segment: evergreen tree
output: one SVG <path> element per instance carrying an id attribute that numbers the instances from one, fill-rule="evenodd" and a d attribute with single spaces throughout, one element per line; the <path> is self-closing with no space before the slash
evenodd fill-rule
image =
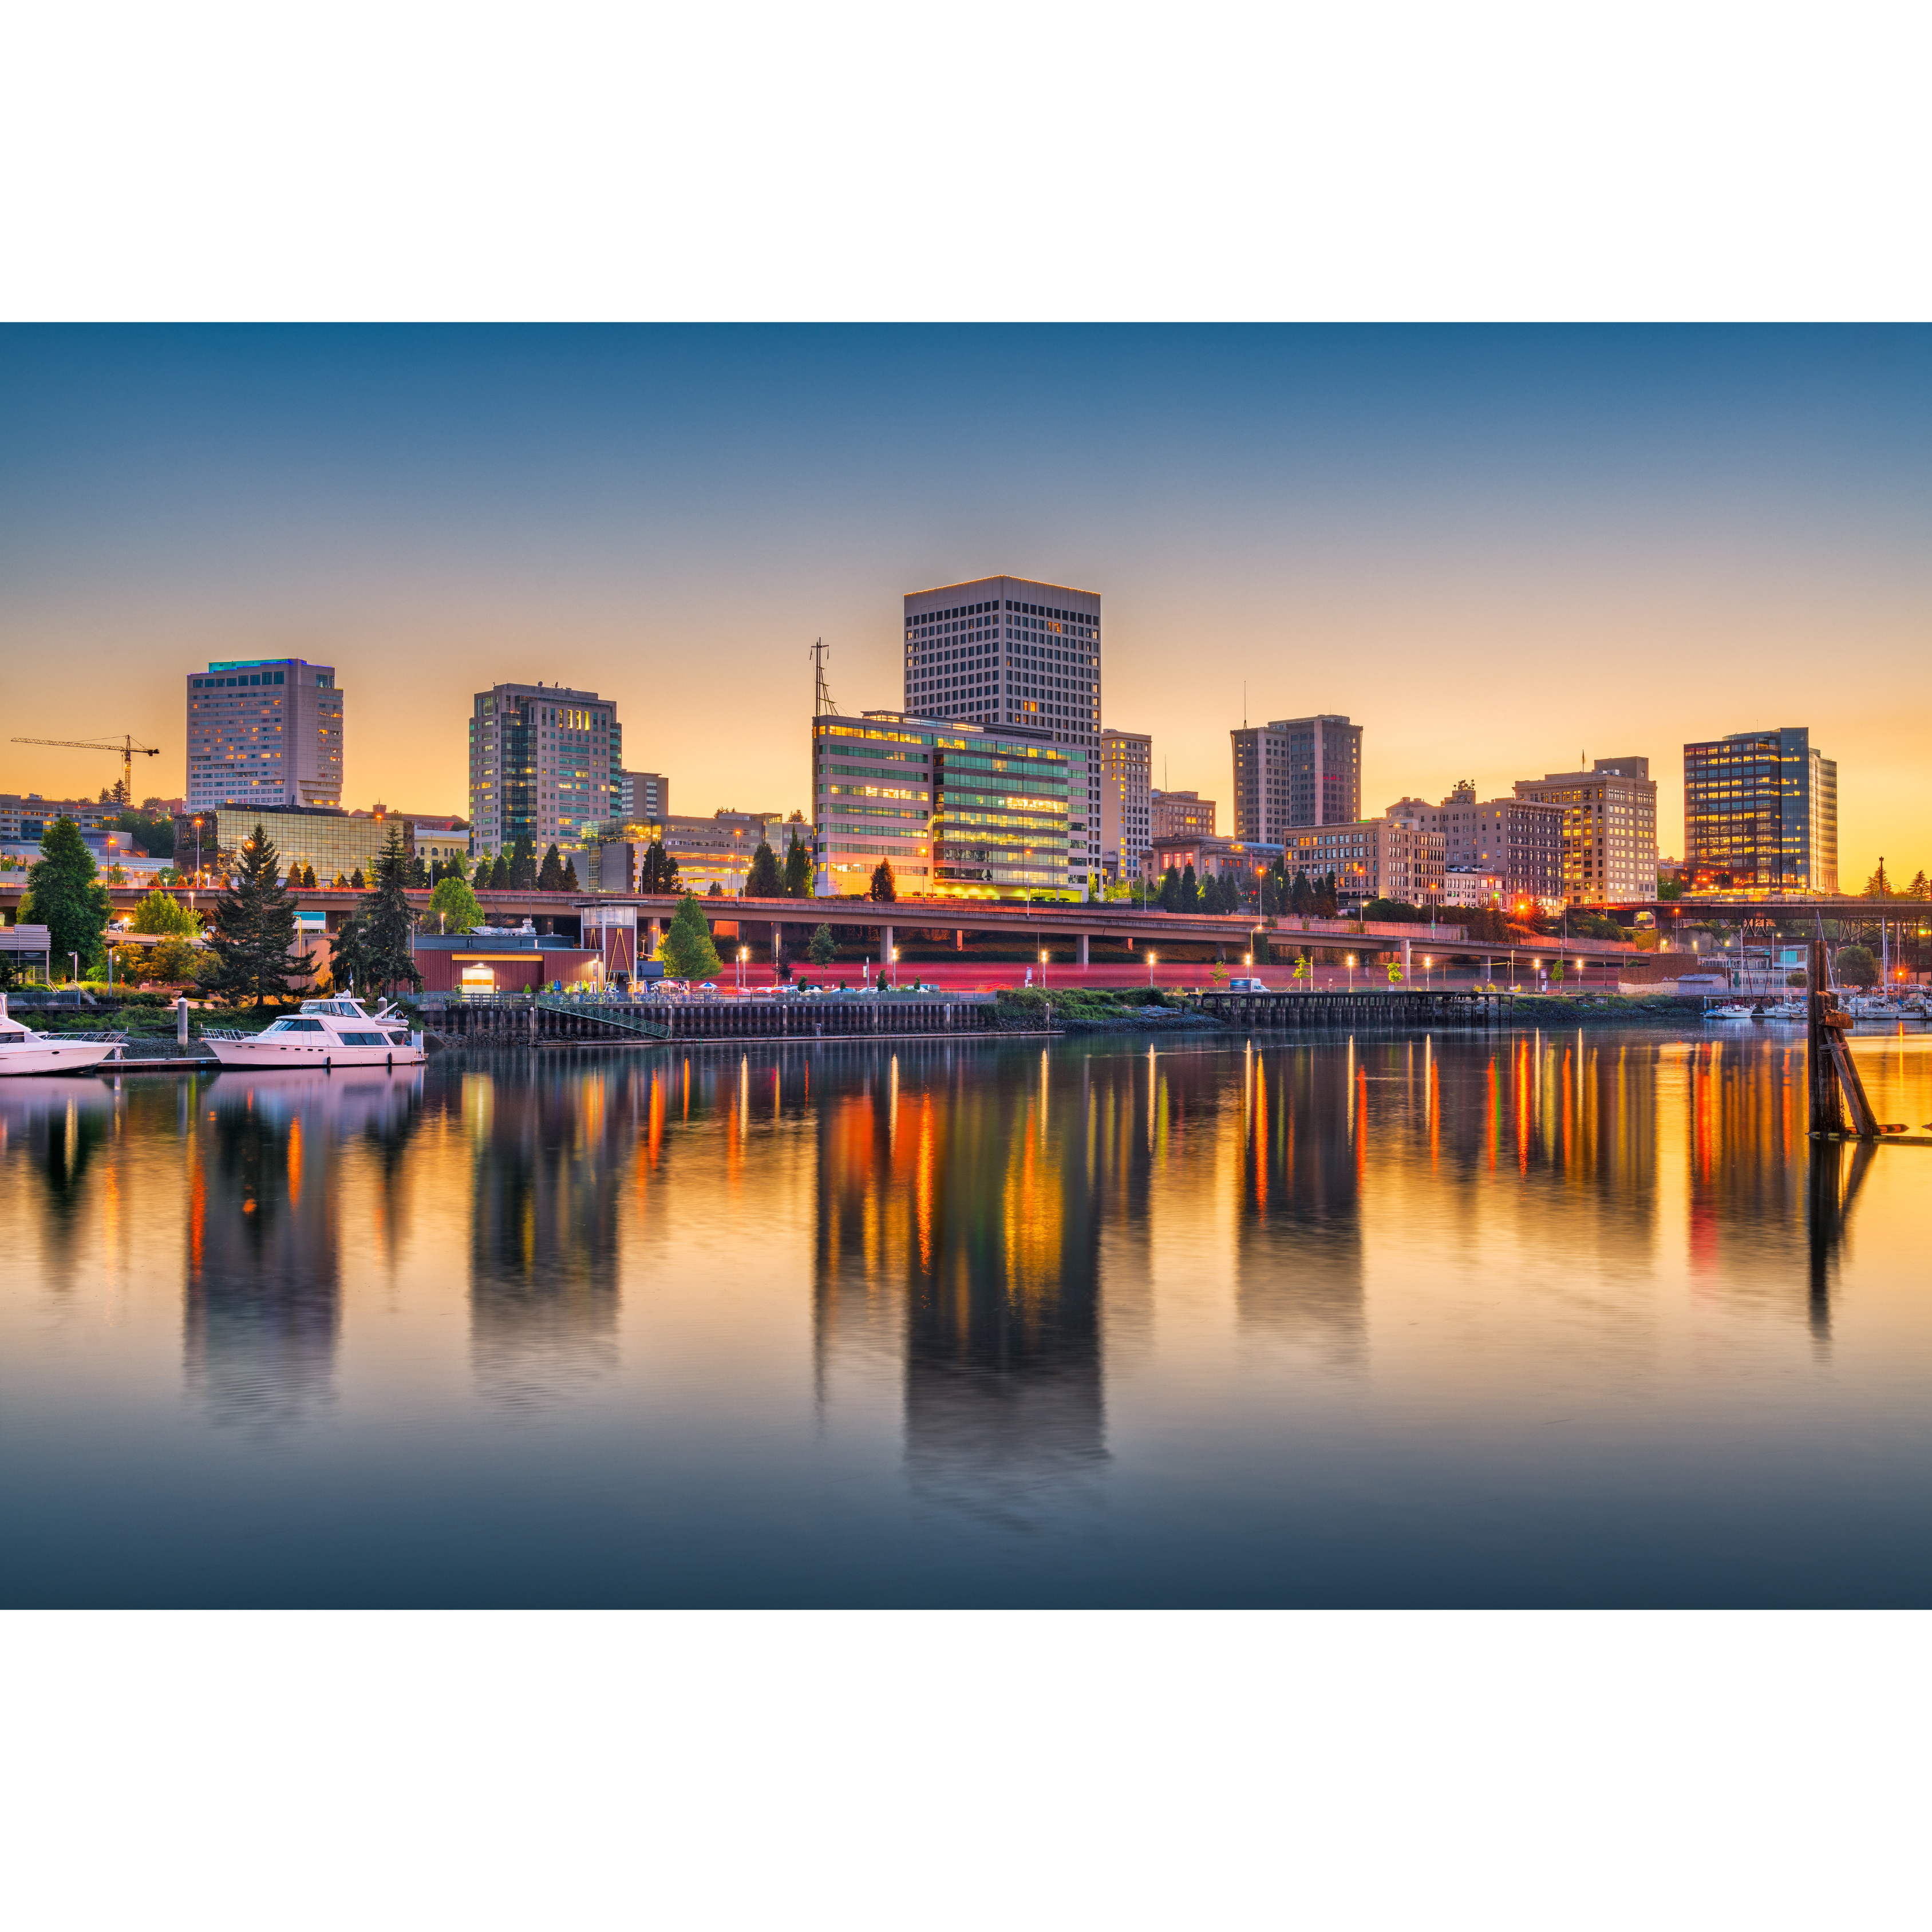
<path id="1" fill-rule="evenodd" d="M 1338 912 L 1337 877 L 1332 871 L 1323 875 L 1316 889 L 1313 911 L 1315 916 L 1328 919 L 1336 918 Z"/>
<path id="2" fill-rule="evenodd" d="M 478 891 L 495 889 L 496 861 L 488 854 L 484 854 L 478 861 L 473 884 L 473 890 Z"/>
<path id="3" fill-rule="evenodd" d="M 304 862 L 302 885 L 305 889 L 314 889 L 316 887 L 317 880 L 312 864 Z"/>
<path id="4" fill-rule="evenodd" d="M 1181 877 L 1178 868 L 1170 864 L 1162 874 L 1159 894 L 1159 906 L 1165 912 L 1176 912 L 1180 909 Z"/>
<path id="5" fill-rule="evenodd" d="M 469 862 L 466 855 L 459 851 L 451 855 L 442 867 L 444 876 L 466 880 L 469 872 Z"/>
<path id="6" fill-rule="evenodd" d="M 1875 898 L 1888 898 L 1893 896 L 1893 890 L 1881 858 L 1876 869 L 1869 877 L 1862 892 L 1861 896 Z"/>
<path id="7" fill-rule="evenodd" d="M 882 859 L 872 876 L 868 896 L 874 902 L 881 903 L 895 903 L 898 898 L 895 879 L 889 861 Z"/>
<path id="8" fill-rule="evenodd" d="M 410 884 L 412 889 L 428 889 L 432 884 L 420 853 L 412 854 L 409 864 Z"/>
<path id="9" fill-rule="evenodd" d="M 667 926 L 657 956 L 670 975 L 685 980 L 705 980 L 720 971 L 721 962 L 712 941 L 706 919 L 695 896 L 686 892 Z"/>
<path id="10" fill-rule="evenodd" d="M 1180 876 L 1178 893 L 1178 909 L 1184 912 L 1195 912 L 1199 908 L 1199 890 L 1194 867 L 1190 861 L 1184 868 Z"/>
<path id="11" fill-rule="evenodd" d="M 60 969 L 70 952 L 88 961 L 98 949 L 112 916 L 108 893 L 98 880 L 98 868 L 74 820 L 62 816 L 46 828 L 40 842 L 41 857 L 28 870 L 28 896 L 17 915 L 22 922 L 46 924 L 50 928 L 50 964 Z"/>
<path id="12" fill-rule="evenodd" d="M 783 884 L 776 856 L 767 839 L 761 838 L 750 866 L 744 890 L 746 896 L 764 898 L 782 896 Z"/>
<path id="13" fill-rule="evenodd" d="M 1916 872 L 1912 879 L 1904 889 L 1904 896 L 1916 899 L 1924 900 L 1932 897 L 1932 883 L 1929 883 L 1925 871 L 1922 868 Z"/>
<path id="14" fill-rule="evenodd" d="M 538 890 L 546 892 L 558 891 L 563 889 L 562 868 L 558 847 L 554 842 L 548 847 L 544 854 L 536 883 Z"/>
<path id="15" fill-rule="evenodd" d="M 300 887 L 302 884 L 302 865 L 299 860 L 291 860 L 285 882 L 286 886 L 291 890 Z"/>
<path id="16" fill-rule="evenodd" d="M 291 980 L 307 981 L 312 975 L 304 957 L 296 950 L 295 902 L 280 880 L 280 856 L 259 823 L 238 851 L 232 889 L 218 900 L 209 918 L 207 955 L 200 974 L 204 987 L 232 1006 L 251 1003 L 258 1010 L 272 1000 L 279 1002 L 290 996 Z"/>
<path id="17" fill-rule="evenodd" d="M 357 890 L 364 890 L 368 889 L 368 882 L 362 869 L 358 866 L 352 874 L 349 883 L 350 888 Z"/>
<path id="18" fill-rule="evenodd" d="M 528 834 L 521 834 L 515 840 L 509 860 L 508 885 L 512 889 L 526 891 L 535 888 L 537 884 L 537 865 L 532 841 Z"/>
<path id="19" fill-rule="evenodd" d="M 408 902 L 409 857 L 403 849 L 399 828 L 392 828 L 377 860 L 374 888 L 370 901 L 358 908 L 334 937 L 333 976 L 338 986 L 352 982 L 358 994 L 368 995 L 403 986 L 419 992 L 423 983 L 412 953 L 413 916 Z"/>
<path id="20" fill-rule="evenodd" d="M 808 898 L 813 896 L 814 868 L 811 851 L 794 830 L 784 862 L 782 890 L 785 896 L 794 898 Z"/>
<path id="21" fill-rule="evenodd" d="M 821 922 L 814 932 L 808 946 L 808 956 L 813 965 L 822 968 L 832 964 L 836 956 L 836 942 L 828 925 Z"/>
<path id="22" fill-rule="evenodd" d="M 1305 871 L 1298 870 L 1289 888 L 1288 899 L 1289 909 L 1294 916 L 1305 916 L 1311 915 L 1315 895 Z"/>
<path id="23" fill-rule="evenodd" d="M 580 892 L 582 888 L 574 862 L 574 856 L 567 855 L 565 859 L 561 887 L 566 891 L 574 893 Z"/>
<path id="24" fill-rule="evenodd" d="M 668 854 L 661 839 L 652 842 L 639 862 L 639 890 L 640 892 L 658 894 L 676 892 L 680 886 L 677 863 L 674 856 Z"/>

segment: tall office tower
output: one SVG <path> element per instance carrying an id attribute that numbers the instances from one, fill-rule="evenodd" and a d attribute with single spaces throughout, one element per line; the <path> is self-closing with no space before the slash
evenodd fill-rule
<path id="1" fill-rule="evenodd" d="M 1742 733 L 1684 746 L 1685 859 L 1693 873 L 1724 874 L 1732 886 L 1774 892 L 1837 892 L 1837 765 L 1809 745 L 1807 727 Z"/>
<path id="2" fill-rule="evenodd" d="M 1216 836 L 1217 806 L 1214 800 L 1201 798 L 1197 791 L 1153 790 L 1150 793 L 1150 831 L 1154 841 Z"/>
<path id="3" fill-rule="evenodd" d="M 1360 822 L 1362 729 L 1341 715 L 1322 714 L 1306 718 L 1274 721 L 1262 727 L 1244 727 L 1232 731 L 1234 792 L 1234 836 L 1246 840 L 1280 843 L 1292 828 Z"/>
<path id="4" fill-rule="evenodd" d="M 210 662 L 206 674 L 190 674 L 187 680 L 188 787 L 184 808 L 190 814 L 226 805 L 258 805 L 265 808 L 340 806 L 343 792 L 344 694 L 336 686 L 334 668 L 294 658 Z"/>
<path id="5" fill-rule="evenodd" d="M 619 792 L 613 816 L 626 824 L 661 824 L 669 816 L 669 793 L 668 774 L 628 771 L 620 773 Z"/>
<path id="6" fill-rule="evenodd" d="M 1024 727 L 1064 747 L 1077 782 L 1070 812 L 1068 886 L 1085 886 L 1100 870 L 1099 832 L 1102 814 L 1100 741 L 1102 692 L 1101 598 L 1099 593 L 1003 575 L 911 593 L 904 597 L 904 710 L 926 718 L 956 718 L 987 728 Z"/>
<path id="7" fill-rule="evenodd" d="M 1101 734 L 1100 754 L 1102 788 L 1101 856 L 1102 870 L 1114 880 L 1124 880 L 1141 878 L 1151 848 L 1151 736 L 1106 728 Z"/>
<path id="8" fill-rule="evenodd" d="M 539 857 L 549 843 L 580 844 L 613 817 L 622 784 L 621 731 L 613 700 L 602 700 L 596 693 L 538 683 L 504 683 L 475 694 L 470 726 L 470 799 L 474 850 L 481 856 L 512 850 L 519 837 L 527 837 Z"/>
<path id="9" fill-rule="evenodd" d="M 1658 886 L 1654 782 L 1648 779 L 1646 758 L 1597 759 L 1590 771 L 1546 774 L 1541 780 L 1516 782 L 1513 788 L 1516 797 L 1564 807 L 1562 852 L 1562 896 L 1570 904 L 1653 900 Z"/>

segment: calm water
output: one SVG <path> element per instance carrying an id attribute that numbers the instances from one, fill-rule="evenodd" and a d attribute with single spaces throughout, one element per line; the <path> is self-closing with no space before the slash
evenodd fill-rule
<path id="1" fill-rule="evenodd" d="M 1924 1604 L 1932 1600 L 1932 1148 L 1814 1156 L 1803 1135 L 1802 1046 L 1756 1028 L 1718 1040 L 1617 1033 L 1258 1045 L 1020 1044 L 436 1061 L 425 1073 L 0 1083 L 0 1596 L 11 1604 Z M 1856 1042 L 1882 1119 L 1932 1122 L 1932 1049 L 1923 1038 Z"/>

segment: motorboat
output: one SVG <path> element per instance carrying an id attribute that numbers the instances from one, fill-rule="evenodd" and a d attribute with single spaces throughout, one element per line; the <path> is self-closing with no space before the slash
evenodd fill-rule
<path id="1" fill-rule="evenodd" d="M 1756 1016 L 1761 1021 L 1804 1023 L 1808 1018 L 1808 1000 L 1788 998 L 1778 1000 L 1762 1009 Z"/>
<path id="2" fill-rule="evenodd" d="M 406 1016 L 384 1004 L 372 1013 L 356 998 L 304 1000 L 298 1015 L 280 1017 L 258 1033 L 204 1028 L 201 1036 L 224 1067 L 256 1069 L 306 1069 L 418 1064 L 426 1060 L 423 1032 L 410 1030 Z"/>
<path id="3" fill-rule="evenodd" d="M 1736 1001 L 1730 1001 L 1706 1010 L 1703 1017 L 1710 1021 L 1750 1021 L 1755 1017 L 1754 1010 L 1748 1004 Z"/>
<path id="4" fill-rule="evenodd" d="M 118 1056 L 126 1035 L 122 1032 L 92 1031 L 51 1034 L 35 1031 L 7 1015 L 5 994 L 0 993 L 0 1077 L 47 1074 L 74 1074 L 85 1072 Z"/>

